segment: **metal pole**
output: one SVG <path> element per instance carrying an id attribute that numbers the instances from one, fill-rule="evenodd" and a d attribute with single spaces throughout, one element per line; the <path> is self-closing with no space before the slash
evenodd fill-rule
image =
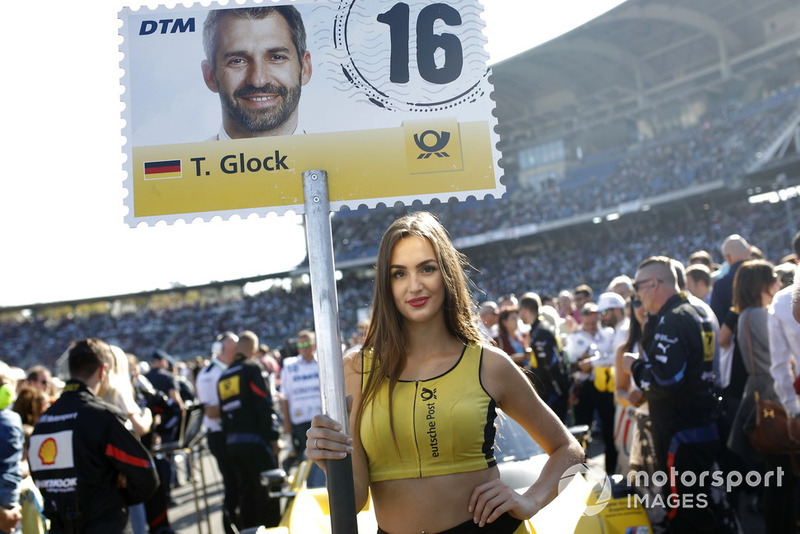
<path id="1" fill-rule="evenodd" d="M 331 213 L 326 172 L 321 170 L 311 170 L 303 173 L 306 236 L 311 282 L 317 353 L 320 366 L 320 379 L 323 412 L 341 423 L 347 432 L 349 428 L 345 394 L 341 342 L 330 217 Z M 327 465 L 327 485 L 330 505 L 332 534 L 357 534 L 354 487 L 352 471 L 352 458 L 348 455 L 344 460 L 328 460 Z"/>

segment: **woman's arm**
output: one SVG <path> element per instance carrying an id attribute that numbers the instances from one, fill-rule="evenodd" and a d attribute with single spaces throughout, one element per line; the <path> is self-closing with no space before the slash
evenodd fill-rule
<path id="1" fill-rule="evenodd" d="M 134 433 L 140 437 L 150 432 L 153 422 L 153 417 L 150 409 L 145 407 L 139 412 L 133 412 L 128 414 L 128 418 L 131 423 Z"/>
<path id="2" fill-rule="evenodd" d="M 633 383 L 630 372 L 625 369 L 623 362 L 625 345 L 623 344 L 617 348 L 615 359 L 615 397 L 617 401 L 626 406 L 640 406 L 644 400 L 643 392 Z"/>
<path id="3" fill-rule="evenodd" d="M 628 404 L 628 393 L 631 382 L 630 374 L 622 366 L 624 350 L 624 345 L 622 345 L 616 349 L 614 369 L 615 383 L 615 396 L 618 402 L 624 404 Z"/>
<path id="4" fill-rule="evenodd" d="M 581 446 L 549 407 L 542 401 L 525 375 L 506 355 L 490 347 L 485 347 L 481 375 L 484 386 L 500 408 L 522 426 L 549 456 L 536 482 L 521 496 L 498 479 L 476 487 L 470 500 L 470 508 L 478 524 L 482 526 L 493 521 L 506 512 L 519 519 L 529 519 L 558 495 L 558 483 L 568 468 L 584 461 L 585 455 Z"/>
<path id="5" fill-rule="evenodd" d="M 361 396 L 361 351 L 344 356 L 344 371 L 350 427 L 349 434 L 344 432 L 342 424 L 323 414 L 316 415 L 313 419 L 311 428 L 307 432 L 306 457 L 314 462 L 327 473 L 327 461 L 344 459 L 348 453 L 352 455 L 353 474 L 356 510 L 360 510 L 366 505 L 369 488 L 369 479 L 368 462 L 359 437 L 359 430 L 356 426 Z"/>

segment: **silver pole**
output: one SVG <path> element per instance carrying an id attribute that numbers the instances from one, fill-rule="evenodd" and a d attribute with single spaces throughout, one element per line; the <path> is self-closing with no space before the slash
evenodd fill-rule
<path id="1" fill-rule="evenodd" d="M 340 329 L 333 252 L 333 244 L 330 218 L 331 214 L 326 170 L 310 170 L 303 173 L 306 236 L 311 283 L 317 352 L 320 369 L 320 379 L 323 412 L 341 423 L 348 433 L 349 427 L 345 393 Z M 332 534 L 353 534 L 357 531 L 351 456 L 347 456 L 344 460 L 327 461 L 327 483 L 331 513 Z"/>

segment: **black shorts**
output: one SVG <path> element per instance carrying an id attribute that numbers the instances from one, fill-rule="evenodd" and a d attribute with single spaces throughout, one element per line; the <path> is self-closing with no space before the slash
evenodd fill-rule
<path id="1" fill-rule="evenodd" d="M 506 513 L 492 523 L 488 523 L 482 528 L 471 520 L 466 521 L 449 529 L 436 533 L 425 533 L 428 534 L 513 534 L 523 521 L 515 518 Z M 390 534 L 378 527 L 377 534 Z"/>

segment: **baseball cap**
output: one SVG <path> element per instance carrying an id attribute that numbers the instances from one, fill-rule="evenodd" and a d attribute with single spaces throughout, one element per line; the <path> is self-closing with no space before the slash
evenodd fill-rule
<path id="1" fill-rule="evenodd" d="M 598 302 L 598 312 L 602 312 L 614 308 L 625 308 L 625 302 L 623 298 L 618 294 L 614 292 L 605 292 L 600 295 Z"/>

